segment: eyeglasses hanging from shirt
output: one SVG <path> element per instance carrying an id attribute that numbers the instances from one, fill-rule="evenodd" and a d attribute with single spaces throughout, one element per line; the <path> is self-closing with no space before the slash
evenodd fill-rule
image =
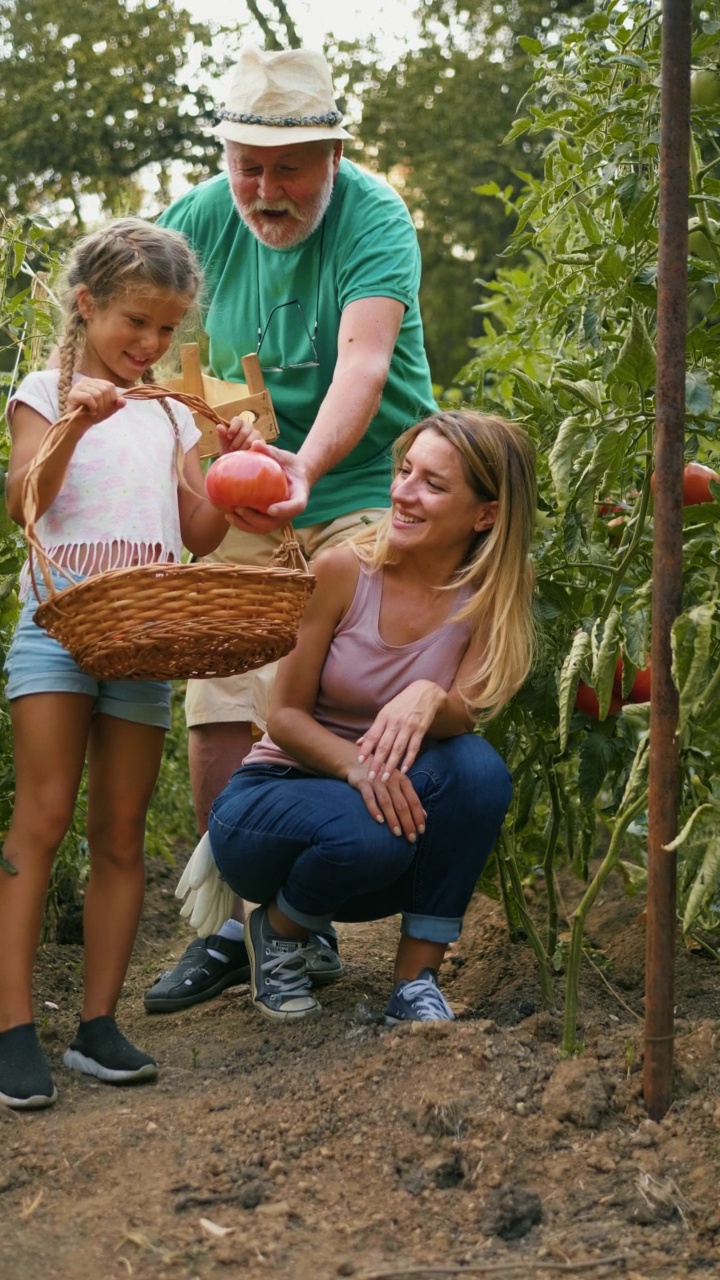
<path id="1" fill-rule="evenodd" d="M 256 241 L 257 325 L 258 342 L 256 352 L 263 372 L 283 372 L 294 369 L 318 367 L 320 363 L 316 343 L 318 330 L 321 274 L 324 232 L 324 222 L 320 232 L 314 321 L 311 328 L 300 300 L 295 297 L 272 307 L 263 323 L 262 318 L 260 284 L 260 259 L 259 248 Z"/>

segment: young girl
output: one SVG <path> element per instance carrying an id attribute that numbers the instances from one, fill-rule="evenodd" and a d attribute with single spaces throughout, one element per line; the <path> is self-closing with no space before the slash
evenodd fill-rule
<path id="1" fill-rule="evenodd" d="M 333 920 L 369 920 L 401 913 L 402 925 L 387 1016 L 390 1021 L 452 1019 L 452 1012 L 437 984 L 437 973 L 448 944 L 457 939 L 471 894 L 500 829 L 513 790 L 506 766 L 488 742 L 473 731 L 477 720 L 491 716 L 513 695 L 528 673 L 532 649 L 530 544 L 536 508 L 533 449 L 524 430 L 499 418 L 459 412 L 434 414 L 403 434 L 396 445 L 397 471 L 391 489 L 391 510 L 375 526 L 341 546 L 327 550 L 313 563 L 318 583 L 301 622 L 296 647 L 279 665 L 265 734 L 213 804 L 207 836 L 218 871 L 233 892 L 260 904 L 249 916 L 245 930 L 254 1003 L 264 1017 L 277 1021 L 301 1018 L 320 1008 L 311 990 L 305 941 L 309 933 L 325 934 Z"/>
<path id="2" fill-rule="evenodd" d="M 143 846 L 146 812 L 159 769 L 170 704 L 170 682 L 95 680 L 80 670 L 66 651 L 33 623 L 36 602 L 26 569 L 23 582 L 27 598 L 5 664 L 13 733 L 16 780 L 15 806 L 3 853 L 18 874 L 0 873 L 0 936 L 3 940 L 3 964 L 0 968 L 0 1101 L 17 1108 L 47 1107 L 56 1099 L 56 1089 L 32 1020 L 31 978 L 53 860 L 70 823 L 86 758 L 88 767 L 87 831 L 91 871 L 84 903 L 85 985 L 78 1033 L 63 1058 L 66 1065 L 115 1084 L 153 1079 L 158 1071 L 153 1059 L 133 1046 L 117 1028 L 114 1016 L 134 941 L 144 894 Z M 42 482 L 38 535 L 49 554 L 77 579 L 115 567 L 179 560 L 183 544 L 199 557 L 216 548 L 227 530 L 227 518 L 205 499 L 196 428 L 189 410 L 175 401 L 125 401 L 120 389 L 154 380 L 153 364 L 167 352 L 173 334 L 198 294 L 201 281 L 198 265 L 182 236 L 132 217 L 112 222 L 80 242 L 70 260 L 64 302 L 66 322 L 59 352 L 59 368 L 29 374 L 6 408 L 12 445 L 7 485 L 8 510 L 15 521 L 23 523 L 22 484 L 48 426 L 67 410 L 84 410 Z M 236 418 L 221 434 L 221 450 L 243 447 L 258 434 Z"/>

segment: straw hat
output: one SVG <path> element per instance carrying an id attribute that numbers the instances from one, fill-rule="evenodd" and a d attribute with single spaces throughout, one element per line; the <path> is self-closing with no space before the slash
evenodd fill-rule
<path id="1" fill-rule="evenodd" d="M 230 82 L 225 108 L 217 112 L 219 122 L 211 131 L 223 139 L 258 146 L 280 146 L 323 139 L 342 139 L 352 137 L 341 125 L 342 115 L 337 108 L 328 64 L 320 53 L 303 49 L 267 53 L 254 46 L 246 46 L 241 53 Z"/>

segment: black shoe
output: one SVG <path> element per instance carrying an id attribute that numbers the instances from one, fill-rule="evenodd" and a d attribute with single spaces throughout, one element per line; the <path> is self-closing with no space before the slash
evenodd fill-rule
<path id="1" fill-rule="evenodd" d="M 34 1022 L 16 1026 L 0 1034 L 0 1102 L 17 1109 L 39 1109 L 53 1105 L 58 1095 L 44 1054 L 38 1040 Z"/>
<path id="2" fill-rule="evenodd" d="M 152 1058 L 134 1047 L 118 1029 L 114 1018 L 106 1015 L 84 1022 L 80 1022 L 77 1034 L 63 1058 L 65 1066 L 96 1077 L 105 1082 L 115 1084 L 133 1083 L 156 1079 L 158 1072 L 157 1065 Z"/>
<path id="3" fill-rule="evenodd" d="M 250 964 L 244 940 L 236 941 L 217 935 L 211 935 L 207 938 L 194 940 L 174 967 L 162 974 L 144 994 L 144 1006 L 148 1013 L 177 1011 L 212 998 L 228 987 L 248 982 L 250 978 Z M 227 962 L 210 955 L 208 949 L 220 952 L 227 957 Z"/>

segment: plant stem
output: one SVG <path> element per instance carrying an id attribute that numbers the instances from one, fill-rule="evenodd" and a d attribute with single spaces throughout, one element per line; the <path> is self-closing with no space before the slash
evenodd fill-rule
<path id="1" fill-rule="evenodd" d="M 562 810 L 556 774 L 544 760 L 543 765 L 551 803 L 552 815 L 552 823 L 543 860 L 543 872 L 548 903 L 547 948 L 547 953 L 551 958 L 556 951 L 558 934 L 558 905 L 554 874 L 554 859 L 558 841 L 562 818 Z"/>
<path id="2" fill-rule="evenodd" d="M 516 943 L 519 939 L 519 919 L 510 889 L 505 861 L 505 845 L 510 843 L 510 839 L 504 827 L 501 834 L 501 839 L 503 846 L 503 853 L 497 855 L 498 875 L 502 901 L 511 943 Z"/>
<path id="3" fill-rule="evenodd" d="M 528 913 L 521 882 L 514 856 L 514 851 L 507 833 L 503 829 L 502 836 L 503 852 L 506 865 L 514 893 L 514 903 L 522 925 L 535 953 L 538 964 L 542 1003 L 544 1008 L 551 1008 L 554 1003 L 554 995 L 550 973 L 549 958 L 541 939 Z"/>
<path id="4" fill-rule="evenodd" d="M 647 806 L 647 795 L 645 790 L 628 809 L 618 815 L 607 852 L 596 875 L 588 887 L 580 903 L 571 916 L 571 938 L 566 973 L 566 988 L 564 1026 L 562 1048 L 564 1053 L 571 1055 L 577 1050 L 578 981 L 585 922 L 601 888 L 619 860 L 622 840 L 630 823 Z"/>

